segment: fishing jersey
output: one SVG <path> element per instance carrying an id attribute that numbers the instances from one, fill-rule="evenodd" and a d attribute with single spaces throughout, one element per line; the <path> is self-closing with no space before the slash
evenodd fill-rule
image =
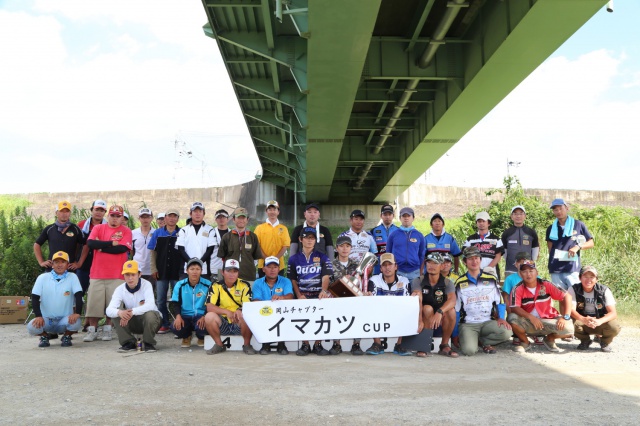
<path id="1" fill-rule="evenodd" d="M 455 257 L 459 256 L 462 253 L 457 243 L 452 235 L 444 232 L 439 236 L 434 235 L 433 231 L 425 236 L 426 254 L 427 255 L 434 252 L 441 253 L 441 254 L 448 253 Z"/>
<path id="2" fill-rule="evenodd" d="M 288 262 L 287 277 L 296 282 L 301 293 L 307 298 L 313 299 L 318 298 L 319 294 L 322 289 L 322 278 L 326 275 L 330 277 L 333 273 L 333 269 L 330 259 L 324 254 L 315 250 L 307 257 L 303 251 L 297 253 L 290 257 Z"/>
<path id="3" fill-rule="evenodd" d="M 493 308 L 500 303 L 500 290 L 495 276 L 481 272 L 477 278 L 472 277 L 467 273 L 460 277 L 456 282 L 456 311 L 460 312 L 460 323 L 482 323 L 492 319 Z"/>
<path id="4" fill-rule="evenodd" d="M 187 278 L 181 280 L 175 284 L 172 295 L 171 300 L 172 303 L 177 303 L 180 309 L 179 314 L 184 317 L 193 317 L 206 314 L 206 308 L 205 306 L 208 300 L 208 293 L 211 285 L 211 281 L 201 277 L 198 283 L 192 287 L 189 283 L 189 279 Z"/>
<path id="5" fill-rule="evenodd" d="M 373 237 L 364 230 L 358 233 L 350 229 L 339 235 L 342 236 L 346 236 L 350 238 L 352 242 L 352 248 L 349 257 L 359 263 L 367 252 L 377 253 L 377 247 Z"/>
<path id="6" fill-rule="evenodd" d="M 368 291 L 372 293 L 375 296 L 410 296 L 409 280 L 403 276 L 399 276 L 396 274 L 393 282 L 389 284 L 384 281 L 383 274 L 378 274 L 371 278 L 368 283 Z"/>
<path id="7" fill-rule="evenodd" d="M 477 233 L 470 235 L 464 243 L 464 247 L 477 247 L 481 253 L 481 269 L 483 269 L 489 265 L 495 258 L 498 254 L 502 254 L 504 250 L 502 242 L 500 238 L 489 231 L 483 238 Z"/>

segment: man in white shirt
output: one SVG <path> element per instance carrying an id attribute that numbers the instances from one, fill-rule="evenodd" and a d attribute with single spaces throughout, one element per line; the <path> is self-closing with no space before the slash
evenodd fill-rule
<path id="1" fill-rule="evenodd" d="M 342 233 L 340 236 L 348 236 L 352 241 L 352 248 L 349 257 L 353 259 L 357 262 L 361 261 L 366 252 L 377 253 L 377 246 L 373 237 L 364 230 L 365 220 L 365 212 L 359 209 L 351 211 L 350 220 L 350 229 Z"/>
<path id="2" fill-rule="evenodd" d="M 133 260 L 137 261 L 141 269 L 142 277 L 155 286 L 156 282 L 156 278 L 151 273 L 151 267 L 150 263 L 151 259 L 151 251 L 148 247 L 148 244 L 151 239 L 154 230 L 151 226 L 151 222 L 153 219 L 153 214 L 150 208 L 141 208 L 139 212 L 140 227 L 135 229 L 132 232 L 133 248 Z"/>
<path id="3" fill-rule="evenodd" d="M 186 264 L 192 258 L 199 258 L 203 263 L 202 276 L 209 280 L 211 276 L 211 258 L 217 244 L 220 244 L 216 240 L 216 233 L 213 227 L 204 222 L 205 208 L 203 204 L 199 202 L 194 202 L 190 209 L 190 216 L 191 222 L 179 231 L 177 240 L 175 244 Z M 180 278 L 183 279 L 187 277 L 185 268 Z"/>

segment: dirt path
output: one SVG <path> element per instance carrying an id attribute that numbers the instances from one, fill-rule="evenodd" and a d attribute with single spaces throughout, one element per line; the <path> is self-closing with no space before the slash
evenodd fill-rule
<path id="1" fill-rule="evenodd" d="M 586 354 L 575 350 L 576 343 L 560 343 L 563 354 L 549 354 L 539 347 L 524 355 L 515 354 L 504 344 L 495 355 L 482 355 L 454 360 L 439 356 L 423 359 L 391 355 L 354 357 L 345 353 L 337 357 L 253 356 L 230 352 L 210 357 L 194 346 L 191 351 L 179 348 L 179 342 L 170 335 L 159 336 L 158 353 L 126 357 L 116 352 L 118 341 L 82 343 L 81 336 L 75 337 L 73 348 L 61 348 L 57 339 L 46 349 L 37 349 L 37 339 L 28 336 L 23 325 L 1 325 L 0 330 L 0 373 L 2 378 L 0 424 L 214 424 L 299 424 L 303 422 L 317 424 L 512 424 L 638 424 L 640 409 L 640 329 L 626 327 L 615 342 L 615 352 L 607 355 L 593 348 Z"/>

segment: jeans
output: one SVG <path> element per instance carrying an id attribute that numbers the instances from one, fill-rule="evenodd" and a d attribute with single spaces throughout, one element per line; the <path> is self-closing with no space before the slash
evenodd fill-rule
<path id="1" fill-rule="evenodd" d="M 74 324 L 68 324 L 68 316 L 64 316 L 62 317 L 44 318 L 44 326 L 41 328 L 37 328 L 33 326 L 33 322 L 35 319 L 30 321 L 27 325 L 27 331 L 32 335 L 40 335 L 45 331 L 48 333 L 59 334 L 63 334 L 67 331 L 77 332 L 82 327 L 82 323 L 79 317 Z"/>
<path id="2" fill-rule="evenodd" d="M 420 275 L 420 271 L 421 270 L 417 269 L 416 270 L 407 272 L 399 271 L 398 269 L 397 273 L 399 276 L 403 276 L 407 278 L 409 280 L 409 284 L 411 284 L 414 279 L 419 277 Z"/>
<path id="3" fill-rule="evenodd" d="M 157 280 L 156 285 L 157 297 L 156 304 L 159 310 L 162 315 L 162 327 L 169 327 L 170 324 L 169 319 L 170 318 L 167 306 L 167 293 L 169 289 L 173 290 L 173 288 L 177 282 L 177 280 Z"/>
<path id="4" fill-rule="evenodd" d="M 197 315 L 192 317 L 182 316 L 183 324 L 181 330 L 176 330 L 172 324 L 171 331 L 178 337 L 183 339 L 191 337 L 194 330 L 198 339 L 203 339 L 208 334 L 206 329 L 200 329 L 197 325 L 197 323 L 203 315 Z"/>

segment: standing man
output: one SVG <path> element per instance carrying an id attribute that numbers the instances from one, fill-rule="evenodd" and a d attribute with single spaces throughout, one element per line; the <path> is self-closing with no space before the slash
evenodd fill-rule
<path id="1" fill-rule="evenodd" d="M 206 305 L 211 284 L 212 283 L 201 276 L 202 268 L 202 264 L 201 260 L 197 258 L 193 258 L 187 264 L 187 273 L 188 277 L 178 282 L 175 286 L 173 290 L 170 306 L 175 319 L 172 328 L 173 333 L 182 340 L 181 348 L 190 348 L 193 334 L 195 332 L 198 346 L 204 347 L 204 339 L 207 334 L 205 324 L 205 315 L 207 311 Z"/>
<path id="2" fill-rule="evenodd" d="M 107 317 L 112 318 L 121 347 L 117 352 L 126 352 L 136 350 L 136 338 L 134 334 L 142 334 L 142 350 L 146 352 L 156 352 L 156 343 L 155 336 L 162 322 L 161 315 L 156 306 L 154 300 L 153 288 L 150 282 L 143 278 L 138 264 L 134 259 L 124 263 L 122 270 L 125 282 L 116 288 L 106 311 Z"/>
<path id="3" fill-rule="evenodd" d="M 131 230 L 122 224 L 123 207 L 119 205 L 110 206 L 107 224 L 98 225 L 93 228 L 87 242 L 90 248 L 94 250 L 94 259 L 90 273 L 91 278 L 87 300 L 87 306 L 86 315 L 89 319 L 88 333 L 82 341 L 91 342 L 96 340 L 98 320 L 104 316 L 106 307 L 110 302 L 115 290 L 122 282 L 122 266 L 128 259 L 128 254 L 132 247 L 132 237 Z M 111 318 L 107 316 L 102 333 L 102 341 L 111 341 Z"/>
<path id="4" fill-rule="evenodd" d="M 59 251 L 65 252 L 69 257 L 68 269 L 73 272 L 80 267 L 81 267 L 86 258 L 86 254 L 81 257 L 81 249 L 84 242 L 83 234 L 78 226 L 70 222 L 71 210 L 71 204 L 67 201 L 62 201 L 58 203 L 56 211 L 56 221 L 52 224 L 45 227 L 33 245 L 34 254 L 39 264 L 48 271 L 52 270 L 53 263 L 52 258 L 53 254 Z M 47 260 L 44 260 L 42 253 L 42 245 L 48 241 L 49 243 L 49 255 Z"/>
<path id="5" fill-rule="evenodd" d="M 532 261 L 536 262 L 539 252 L 539 243 L 537 234 L 535 230 L 529 227 L 524 225 L 526 218 L 526 209 L 521 205 L 517 205 L 511 209 L 511 219 L 514 225 L 504 231 L 501 237 L 502 244 L 504 248 L 505 266 L 505 278 L 512 274 L 517 274 L 518 271 L 515 265 L 516 259 L 516 255 L 521 252 L 527 253 Z"/>
<path id="6" fill-rule="evenodd" d="M 158 213 L 156 220 L 157 228 L 159 229 L 165 226 L 165 212 L 160 212 L 162 213 Z"/>
<path id="7" fill-rule="evenodd" d="M 454 261 L 454 274 L 458 276 L 459 266 L 459 257 L 462 253 L 456 241 L 452 235 L 446 232 L 444 228 L 445 222 L 443 218 L 439 213 L 436 213 L 431 217 L 430 224 L 433 231 L 425 236 L 426 253 L 427 255 L 433 252 L 437 252 L 443 255 L 447 254 L 453 257 Z"/>
<path id="8" fill-rule="evenodd" d="M 83 237 L 85 245 L 83 247 L 81 258 L 85 256 L 85 260 L 82 265 L 76 271 L 77 274 L 84 292 L 86 294 L 88 290 L 90 279 L 90 272 L 93 261 L 94 251 L 85 243 L 91 232 L 96 225 L 104 224 L 108 223 L 104 217 L 107 211 L 107 205 L 105 201 L 98 199 L 93 202 L 90 209 L 91 214 L 90 218 L 83 220 L 78 223 L 78 227 L 82 230 Z"/>
<path id="9" fill-rule="evenodd" d="M 401 226 L 391 234 L 387 243 L 387 252 L 393 253 L 397 267 L 397 271 L 398 275 L 404 276 L 411 282 L 416 278 L 420 277 L 420 271 L 425 255 L 425 241 L 424 237 L 412 224 L 414 220 L 414 212 L 412 208 L 408 207 L 404 207 L 400 211 Z"/>
<path id="10" fill-rule="evenodd" d="M 183 270 L 184 261 L 176 245 L 178 234 L 180 229 L 177 225 L 179 217 L 179 213 L 177 209 L 167 209 L 164 220 L 165 225 L 161 228 L 157 229 L 152 235 L 147 247 L 150 251 L 150 267 L 151 273 L 156 281 L 157 305 L 162 315 L 162 324 L 157 334 L 164 334 L 170 331 L 169 313 L 167 307 L 167 294 L 169 290 L 173 291 L 174 286 L 178 281 Z"/>
<path id="11" fill-rule="evenodd" d="M 28 323 L 27 328 L 30 335 L 40 335 L 39 347 L 50 347 L 49 334 L 65 333 L 61 339 L 61 347 L 72 347 L 71 336 L 79 330 L 81 326 L 79 319 L 83 304 L 83 293 L 78 279 L 76 275 L 68 272 L 69 258 L 67 253 L 60 251 L 52 254 L 52 262 L 53 268 L 51 272 L 41 274 L 37 279 L 32 290 L 31 298 L 33 311 L 35 318 Z"/>
<path id="12" fill-rule="evenodd" d="M 218 251 L 224 235 L 229 232 L 228 223 L 229 214 L 225 209 L 220 209 L 215 212 L 216 227 L 214 228 L 215 232 L 215 238 L 216 242 L 214 248 L 211 258 L 211 267 L 212 271 L 211 276 L 211 282 L 222 279 L 221 273 L 223 266 L 223 259 L 218 256 Z"/>
<path id="13" fill-rule="evenodd" d="M 374 268 L 373 274 L 380 274 L 380 255 L 386 252 L 386 247 L 389 235 L 399 228 L 393 223 L 394 215 L 394 210 L 392 206 L 388 204 L 386 204 L 381 207 L 381 215 L 380 213 L 381 222 L 379 225 L 371 229 L 370 233 L 374 238 L 377 248 L 377 253 L 378 261 Z"/>
<path id="14" fill-rule="evenodd" d="M 330 297 L 330 292 L 328 290 L 330 277 L 333 273 L 333 270 L 330 259 L 323 253 L 315 249 L 317 242 L 316 228 L 312 227 L 304 227 L 300 233 L 299 241 L 303 250 L 289 257 L 287 276 L 291 279 L 295 295 L 299 299 L 322 299 Z M 329 351 L 323 348 L 320 340 L 316 341 L 312 350 L 308 341 L 304 341 L 301 347 L 296 351 L 296 355 L 301 356 L 305 356 L 312 352 L 320 356 L 329 355 Z"/>
<path id="15" fill-rule="evenodd" d="M 150 251 L 148 247 L 148 244 L 155 230 L 151 226 L 151 222 L 153 218 L 153 212 L 147 207 L 140 209 L 139 213 L 140 227 L 135 229 L 132 232 L 133 248 L 133 254 L 132 258 L 138 263 L 142 274 L 142 278 L 148 281 L 154 286 L 156 285 L 156 278 L 152 275 L 150 263 L 151 259 Z"/>
<path id="16" fill-rule="evenodd" d="M 234 212 L 233 217 L 236 228 L 223 236 L 218 253 L 218 257 L 225 259 L 234 259 L 238 260 L 240 267 L 239 275 L 241 279 L 252 285 L 256 278 L 256 274 L 255 261 L 263 257 L 259 241 L 256 234 L 247 229 L 249 219 L 249 215 L 246 209 L 242 207 L 238 207 Z"/>
<path id="17" fill-rule="evenodd" d="M 607 353 L 612 352 L 611 344 L 613 340 L 621 331 L 621 327 L 618 322 L 614 296 L 608 287 L 598 282 L 598 274 L 596 268 L 592 266 L 584 266 L 581 270 L 579 276 L 581 282 L 569 288 L 569 293 L 573 301 L 571 315 L 574 321 L 575 335 L 581 342 L 576 349 L 587 350 L 592 342 L 590 335 L 599 335 L 601 350 Z"/>
<path id="18" fill-rule="evenodd" d="M 481 254 L 481 263 L 480 267 L 482 271 L 487 267 L 496 268 L 497 276 L 500 277 L 498 266 L 504 250 L 502 240 L 490 232 L 491 220 L 489 214 L 484 211 L 478 213 L 476 216 L 477 233 L 470 235 L 465 242 L 464 247 L 477 247 Z"/>
<path id="19" fill-rule="evenodd" d="M 498 306 L 501 302 L 500 291 L 497 279 L 494 275 L 483 273 L 481 267 L 482 259 L 480 251 L 476 246 L 464 248 L 463 259 L 468 271 L 456 281 L 456 311 L 460 312 L 459 339 L 462 353 L 467 356 L 473 356 L 478 350 L 478 342 L 482 345 L 483 352 L 489 354 L 496 354 L 496 349 L 492 346 L 509 340 L 511 333 L 511 327 L 507 321 L 499 317 Z"/>
<path id="20" fill-rule="evenodd" d="M 580 250 L 594 248 L 594 240 L 584 223 L 568 215 L 569 209 L 563 199 L 558 198 L 553 201 L 550 207 L 556 218 L 546 232 L 546 237 L 549 253 L 548 265 L 552 282 L 566 290 L 575 284 L 580 284 L 579 272 L 581 268 Z M 586 242 L 579 241 L 578 237 L 584 237 Z"/>
<path id="21" fill-rule="evenodd" d="M 290 256 L 292 256 L 298 252 L 301 233 L 304 228 L 311 227 L 315 229 L 316 241 L 314 248 L 314 250 L 324 254 L 332 261 L 335 255 L 331 233 L 328 228 L 319 224 L 320 212 L 318 204 L 314 203 L 310 203 L 305 208 L 304 214 L 305 222 L 301 225 L 296 226 L 293 231 L 291 238 Z"/>
<path id="22" fill-rule="evenodd" d="M 346 236 L 350 238 L 352 242 L 351 252 L 349 256 L 357 262 L 360 262 L 367 252 L 377 253 L 377 245 L 372 235 L 364 231 L 365 217 L 364 211 L 358 209 L 351 211 L 350 220 L 351 228 L 343 233 L 339 236 Z"/>
<path id="23" fill-rule="evenodd" d="M 278 201 L 272 200 L 267 203 L 266 209 L 267 217 L 266 222 L 255 227 L 255 233 L 258 238 L 264 258 L 272 256 L 279 259 L 280 275 L 284 275 L 285 269 L 284 255 L 291 244 L 291 241 L 287 227 L 279 222 L 278 218 L 280 211 Z M 258 261 L 258 271 L 259 277 L 265 277 L 265 272 L 263 271 L 264 261 L 261 257 Z"/>
<path id="24" fill-rule="evenodd" d="M 200 259 L 203 263 L 203 267 L 202 274 L 205 278 L 210 279 L 210 269 L 211 258 L 216 244 L 214 228 L 204 222 L 205 208 L 203 204 L 199 202 L 195 202 L 191 205 L 190 212 L 190 223 L 179 230 L 176 245 L 185 263 L 195 257 Z M 181 275 L 181 278 L 186 278 L 186 268 Z"/>

